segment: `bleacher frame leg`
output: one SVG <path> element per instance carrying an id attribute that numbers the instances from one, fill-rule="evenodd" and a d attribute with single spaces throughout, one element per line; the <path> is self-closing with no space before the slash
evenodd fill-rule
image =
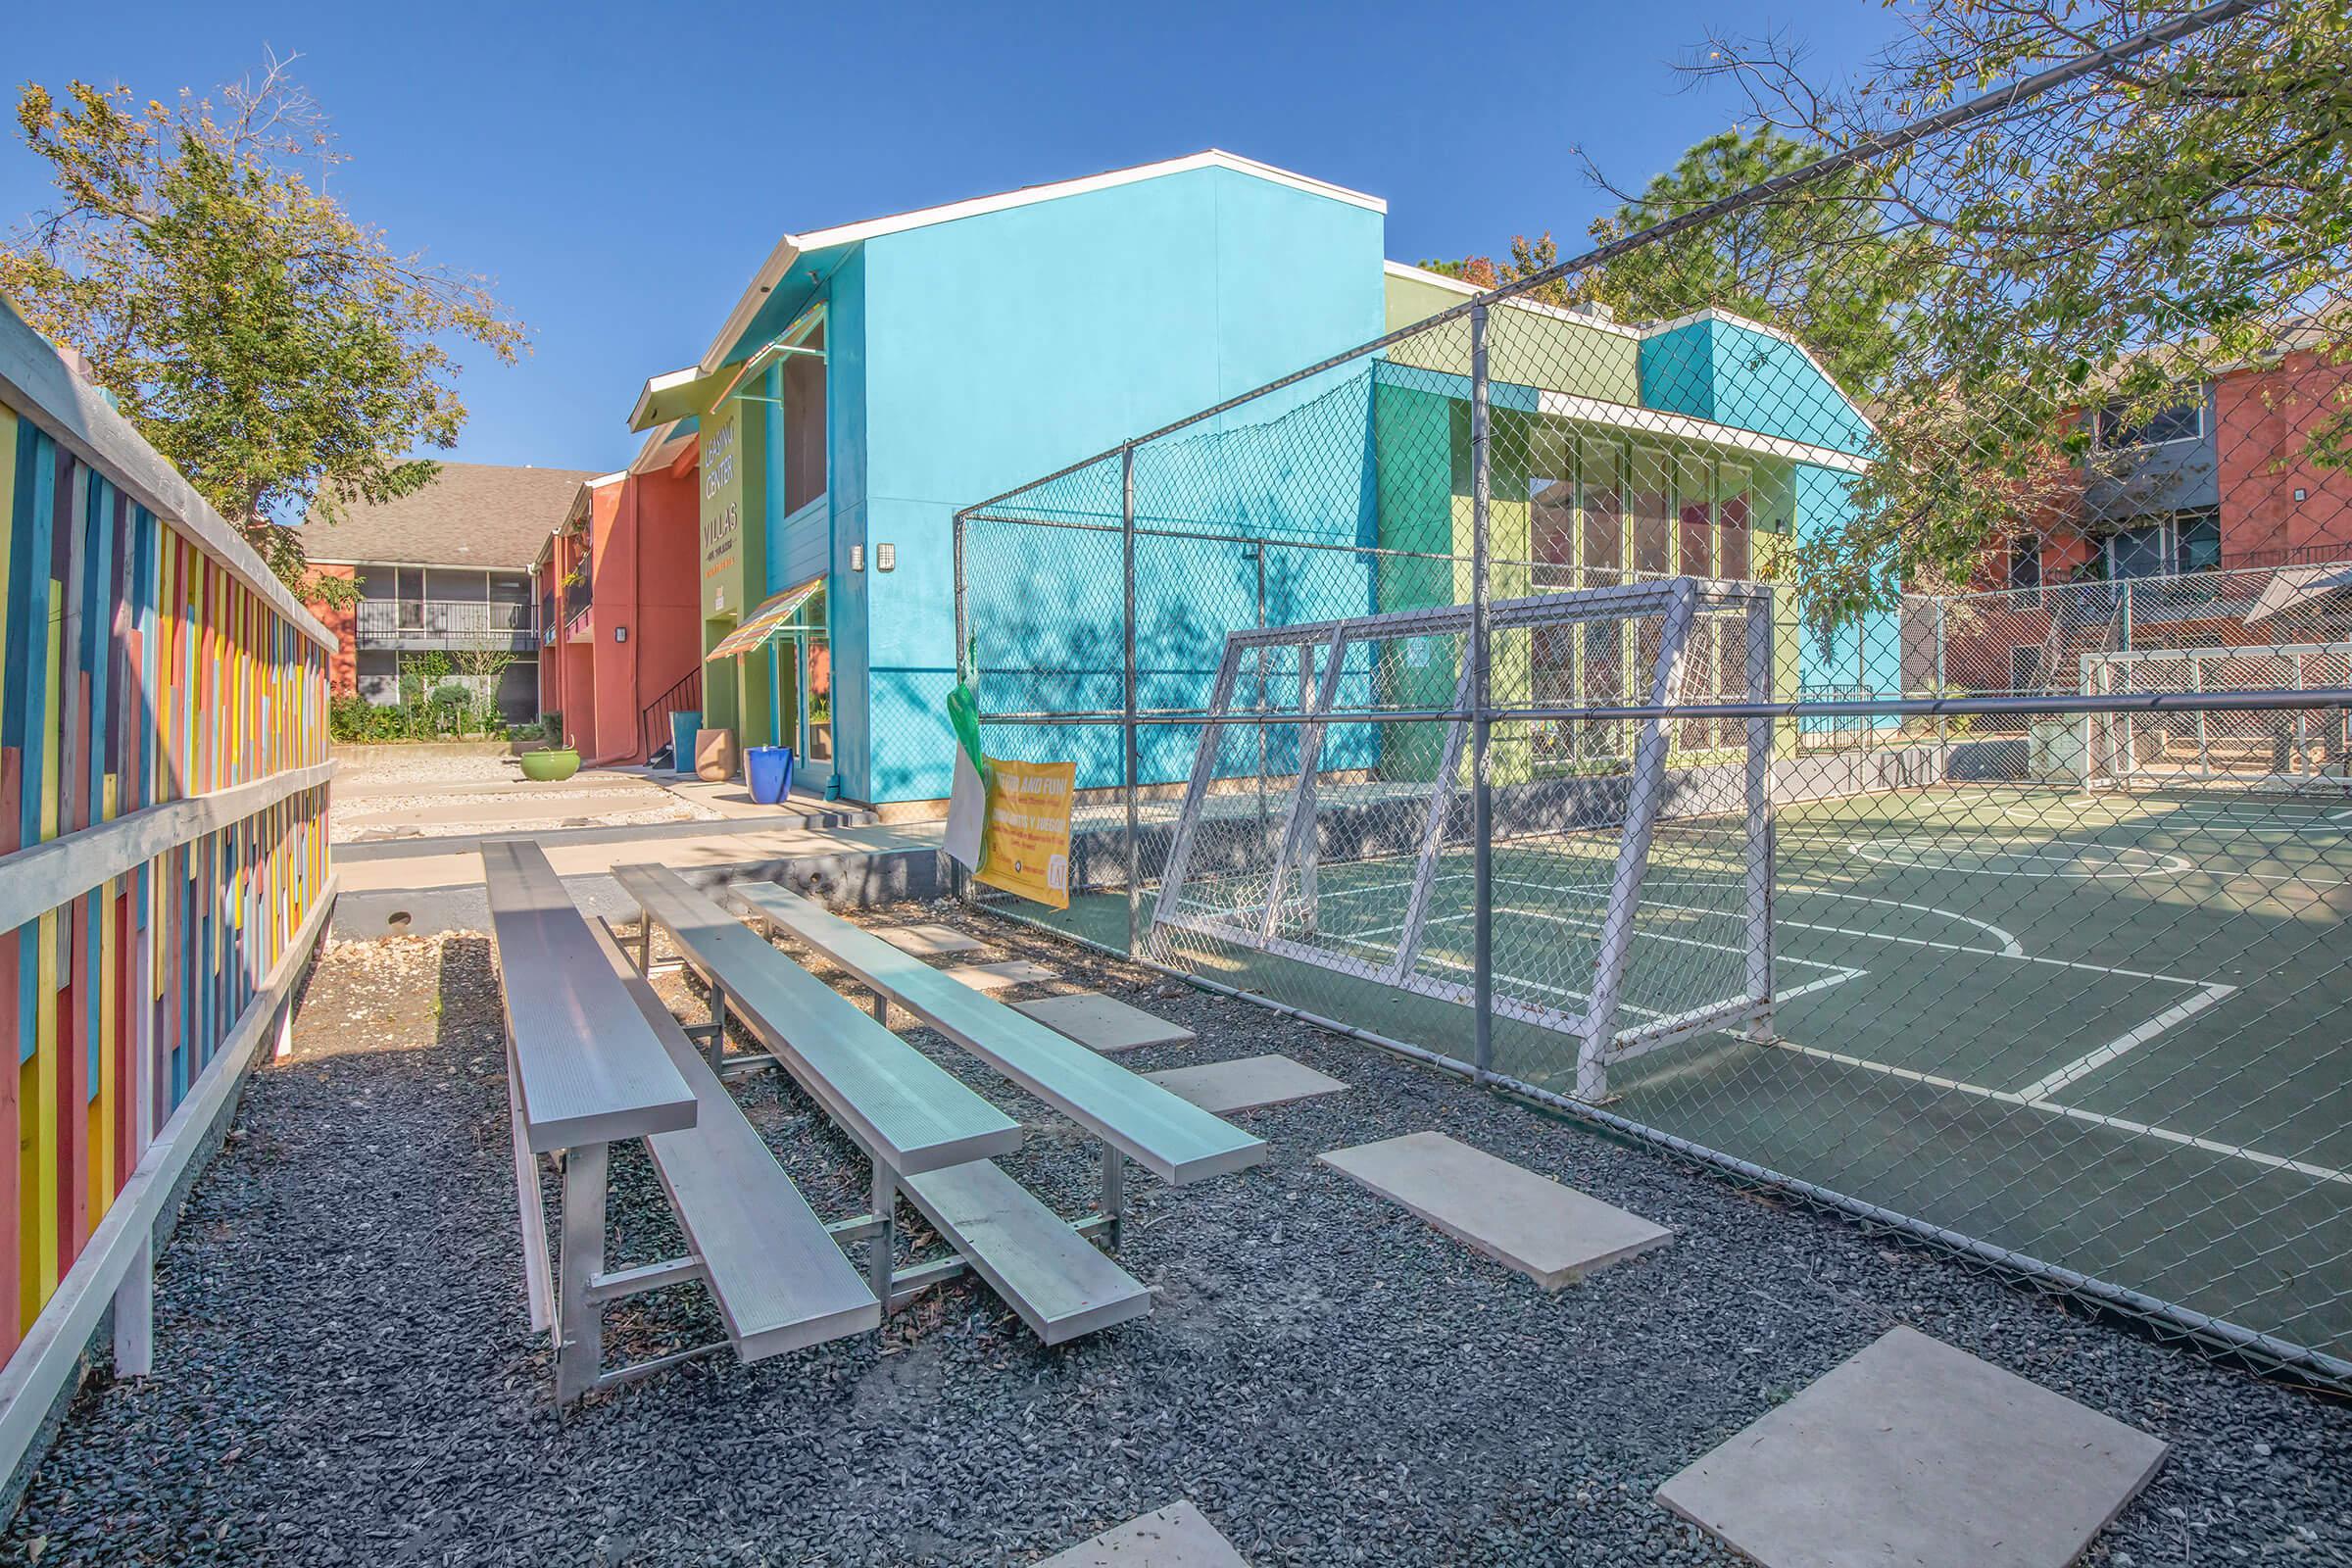
<path id="1" fill-rule="evenodd" d="M 890 1309 L 893 1297 L 893 1275 L 892 1264 L 896 1230 L 895 1219 L 898 1192 L 895 1172 L 878 1160 L 872 1166 L 872 1214 L 876 1227 L 871 1241 L 868 1261 L 869 1288 L 886 1312 Z"/>
<path id="2" fill-rule="evenodd" d="M 602 1303 L 591 1291 L 591 1282 L 604 1273 L 610 1146 L 601 1142 L 576 1146 L 566 1151 L 563 1168 L 562 1245 L 559 1259 L 559 1300 L 556 1368 L 557 1397 L 560 1403 L 569 1403 L 598 1386 L 602 1363 Z"/>
<path id="3" fill-rule="evenodd" d="M 1109 1247 L 1115 1250 L 1121 1243 L 1125 1207 L 1123 1156 L 1118 1149 L 1104 1142 L 1102 1156 L 1102 1208 Z"/>
<path id="4" fill-rule="evenodd" d="M 710 983 L 710 1036 L 706 1049 L 708 1062 L 714 1074 L 721 1072 L 724 1054 L 727 1018 L 727 999 L 725 991 L 713 978 Z"/>

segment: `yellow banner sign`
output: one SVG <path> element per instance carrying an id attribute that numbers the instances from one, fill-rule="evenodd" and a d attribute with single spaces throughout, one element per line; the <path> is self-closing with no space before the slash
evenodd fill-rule
<path id="1" fill-rule="evenodd" d="M 980 881 L 1055 908 L 1068 907 L 1068 864 L 1075 767 L 1073 762 L 1040 763 L 990 759 L 985 830 L 979 868 L 974 874 Z"/>

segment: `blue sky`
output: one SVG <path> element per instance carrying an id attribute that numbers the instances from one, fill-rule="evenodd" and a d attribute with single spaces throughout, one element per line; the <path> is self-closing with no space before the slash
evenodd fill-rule
<path id="1" fill-rule="evenodd" d="M 1503 252 L 1512 233 L 1549 228 L 1571 249 L 1606 199 L 1582 178 L 1579 144 L 1620 182 L 1638 183 L 1738 113 L 1727 93 L 1692 88 L 1671 69 L 1711 28 L 1785 31 L 1806 42 L 1823 72 L 1853 70 L 1896 24 L 1875 0 L 1778 0 L 1769 8 L 1680 0 L 1451 12 L 1425 4 L 1115 6 L 509 6 L 486 0 L 467 5 L 154 4 L 42 7 L 9 23 L 5 79 L 59 85 L 76 75 L 159 97 L 243 75 L 269 48 L 302 55 L 296 72 L 332 118 L 346 162 L 331 185 L 358 217 L 443 263 L 489 275 L 535 341 L 520 367 L 470 366 L 462 387 L 472 416 L 455 458 L 607 469 L 634 452 L 625 414 L 644 376 L 692 362 L 777 235 L 1219 146 L 1387 198 L 1393 258 Z M 0 148 L 0 220 L 12 225 L 48 196 L 43 169 L 13 134 Z"/>

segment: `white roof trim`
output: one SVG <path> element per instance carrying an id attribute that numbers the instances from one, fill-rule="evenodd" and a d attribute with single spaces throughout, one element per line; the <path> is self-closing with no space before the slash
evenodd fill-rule
<path id="1" fill-rule="evenodd" d="M 644 474 L 668 466 L 675 459 L 675 453 L 663 455 L 675 440 L 686 440 L 691 438 L 672 434 L 683 420 L 675 420 L 655 427 L 648 432 L 637 456 L 625 473 Z"/>
<path id="2" fill-rule="evenodd" d="M 1631 324 L 1603 318 L 1534 299 L 1511 297 L 1498 302 L 1501 307 L 1556 318 L 1584 327 L 1638 339 L 1644 335 L 1642 328 Z M 1431 284 L 1467 297 L 1490 292 L 1456 277 L 1395 261 L 1384 261 L 1385 274 Z"/>
<path id="3" fill-rule="evenodd" d="M 650 377 L 642 384 L 640 392 L 632 408 L 629 420 L 630 427 L 635 428 L 648 404 L 656 394 L 692 381 L 705 373 L 700 366 L 692 366 Z"/>
<path id="4" fill-rule="evenodd" d="M 1833 449 L 1780 437 L 1771 436 L 1700 418 L 1545 389 L 1538 389 L 1538 412 L 1582 423 L 1595 424 L 1631 432 L 1691 441 L 1858 474 L 1867 472 L 1871 464 L 1865 459 Z"/>
<path id="5" fill-rule="evenodd" d="M 703 374 L 716 369 L 724 353 L 756 315 L 760 299 L 780 282 L 796 259 L 809 251 L 851 244 L 885 235 L 1209 168 L 1220 168 L 1385 215 L 1386 200 L 1214 148 L 1197 154 L 1063 181 L 1022 187 L 1014 190 L 781 237 L 731 311 L 701 362 Z"/>
<path id="6" fill-rule="evenodd" d="M 622 481 L 629 476 L 626 469 L 605 474 L 585 481 L 587 488 L 598 488 Z"/>

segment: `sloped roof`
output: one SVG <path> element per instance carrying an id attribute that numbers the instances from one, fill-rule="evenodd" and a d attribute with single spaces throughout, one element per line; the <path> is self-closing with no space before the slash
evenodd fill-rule
<path id="1" fill-rule="evenodd" d="M 1192 155 L 973 198 L 855 222 L 783 235 L 756 272 L 698 365 L 703 374 L 717 369 L 735 348 L 769 294 L 799 260 L 884 235 L 1208 168 L 1222 169 L 1386 214 L 1386 200 L 1212 147 Z"/>
<path id="2" fill-rule="evenodd" d="M 311 560 L 333 563 L 384 563 L 522 569 L 534 563 L 547 536 L 563 521 L 580 485 L 599 476 L 598 471 L 444 462 L 435 480 L 412 495 L 378 506 L 354 506 L 340 521 L 325 524 L 315 517 L 306 525 L 304 542 Z"/>

